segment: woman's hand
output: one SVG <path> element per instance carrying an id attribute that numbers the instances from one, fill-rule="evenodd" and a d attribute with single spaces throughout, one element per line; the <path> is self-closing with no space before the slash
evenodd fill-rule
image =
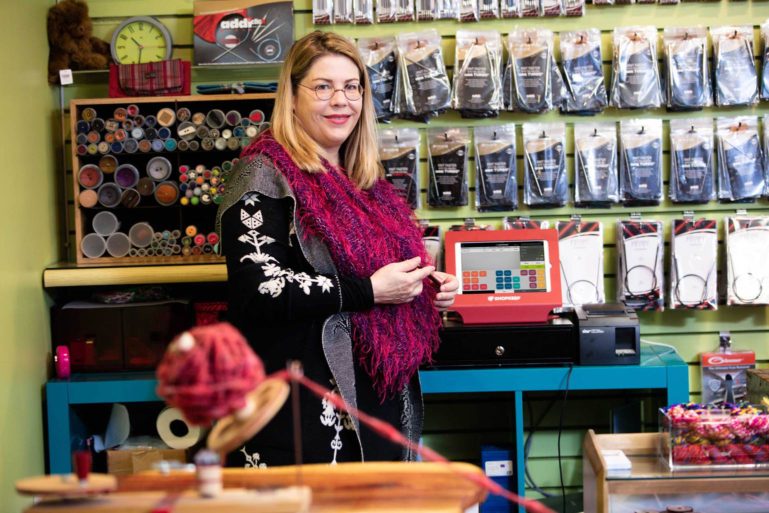
<path id="1" fill-rule="evenodd" d="M 430 275 L 436 283 L 439 284 L 438 291 L 434 303 L 435 307 L 440 311 L 444 311 L 454 303 L 454 300 L 458 290 L 459 282 L 455 276 L 447 273 L 435 271 Z"/>
<path id="2" fill-rule="evenodd" d="M 424 279 L 436 270 L 434 266 L 419 267 L 421 260 L 420 256 L 411 259 L 386 265 L 377 270 L 370 278 L 373 290 L 375 304 L 398 304 L 410 302 L 422 292 Z"/>

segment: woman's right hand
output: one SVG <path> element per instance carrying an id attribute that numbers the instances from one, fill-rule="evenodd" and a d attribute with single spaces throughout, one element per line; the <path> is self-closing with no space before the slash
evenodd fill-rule
<path id="1" fill-rule="evenodd" d="M 419 267 L 421 263 L 421 257 L 415 257 L 411 259 L 386 265 L 377 270 L 370 278 L 373 290 L 375 304 L 398 304 L 410 302 L 422 292 L 423 280 L 436 270 L 434 266 Z"/>

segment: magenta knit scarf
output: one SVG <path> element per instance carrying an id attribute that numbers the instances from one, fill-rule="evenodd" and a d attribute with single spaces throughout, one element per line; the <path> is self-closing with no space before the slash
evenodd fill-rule
<path id="1" fill-rule="evenodd" d="M 408 207 L 387 181 L 380 178 L 370 190 L 359 190 L 346 175 L 323 160 L 327 172 L 309 173 L 299 169 L 287 152 L 267 130 L 243 151 L 242 158 L 262 154 L 268 157 L 286 178 L 297 200 L 297 215 L 306 237 L 318 237 L 327 247 L 339 274 L 366 279 L 384 265 L 420 256 L 425 264 L 429 261 L 421 239 L 421 233 Z M 409 303 L 394 305 L 376 305 L 369 310 L 351 313 L 353 349 L 357 359 L 373 381 L 380 399 L 393 396 L 402 390 L 423 363 L 429 362 L 439 343 L 438 333 L 440 318 L 433 304 L 437 289 L 426 279 L 422 294 Z"/>

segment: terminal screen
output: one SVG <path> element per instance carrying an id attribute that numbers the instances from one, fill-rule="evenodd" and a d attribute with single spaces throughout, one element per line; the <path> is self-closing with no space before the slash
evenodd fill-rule
<path id="1" fill-rule="evenodd" d="M 544 292 L 549 291 L 547 267 L 547 241 L 495 241 L 493 242 L 469 242 L 459 243 L 457 263 L 457 271 L 461 293 L 469 294 Z"/>

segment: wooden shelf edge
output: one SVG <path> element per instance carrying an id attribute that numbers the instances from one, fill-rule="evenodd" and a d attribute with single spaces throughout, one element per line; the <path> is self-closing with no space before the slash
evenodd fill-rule
<path id="1" fill-rule="evenodd" d="M 226 265 L 222 263 L 207 264 L 169 265 L 110 267 L 65 267 L 45 269 L 43 273 L 43 287 L 48 288 L 79 286 L 122 285 L 223 282 L 227 280 Z"/>

